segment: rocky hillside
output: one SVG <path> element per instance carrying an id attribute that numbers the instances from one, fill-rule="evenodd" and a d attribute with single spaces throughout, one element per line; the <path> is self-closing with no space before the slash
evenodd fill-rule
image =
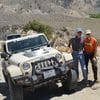
<path id="1" fill-rule="evenodd" d="M 0 0 L 0 10 L 4 10 L 4 13 L 8 11 L 10 13 L 18 13 L 18 12 L 22 13 L 26 11 L 26 12 L 30 12 L 34 14 L 35 12 L 35 14 L 38 13 L 62 13 L 62 12 L 66 14 L 68 12 L 70 11 L 68 10 L 73 10 L 80 13 L 81 12 L 88 13 L 94 11 L 99 11 L 100 7 L 100 0 Z"/>
<path id="2" fill-rule="evenodd" d="M 36 19 L 39 20 L 45 21 L 45 20 L 50 22 L 51 20 L 51 23 L 55 21 L 57 21 L 56 22 L 60 20 L 62 22 L 63 19 L 70 18 L 87 18 L 89 13 L 100 12 L 100 0 L 0 0 L 0 26 L 11 25 L 18 25 L 27 23 L 30 20 Z"/>
<path id="3" fill-rule="evenodd" d="M 100 11 L 100 0 L 0 0 L 0 23 L 1 21 L 0 25 L 11 24 L 11 23 L 14 24 L 18 24 L 26 22 L 26 20 L 29 20 L 33 18 L 33 17 L 40 16 L 40 17 L 42 16 L 46 18 L 47 15 L 52 16 L 56 14 L 61 15 L 71 16 L 76 17 L 88 17 L 88 14 L 93 12 L 97 12 Z"/>

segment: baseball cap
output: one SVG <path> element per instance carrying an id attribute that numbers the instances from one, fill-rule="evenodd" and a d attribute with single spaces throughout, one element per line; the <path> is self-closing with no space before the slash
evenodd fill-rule
<path id="1" fill-rule="evenodd" d="M 83 32 L 82 28 L 76 28 L 76 33 L 80 32 L 84 33 Z"/>
<path id="2" fill-rule="evenodd" d="M 93 32 L 89 29 L 87 30 L 86 30 L 85 34 L 91 34 Z"/>

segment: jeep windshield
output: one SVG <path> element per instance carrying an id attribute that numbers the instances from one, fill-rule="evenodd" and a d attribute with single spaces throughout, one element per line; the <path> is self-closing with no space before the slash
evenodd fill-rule
<path id="1" fill-rule="evenodd" d="M 45 35 L 38 35 L 40 36 L 33 37 L 22 39 L 16 40 L 18 39 L 14 40 L 13 40 L 7 43 L 7 52 L 12 54 L 13 53 L 19 52 L 30 49 L 34 50 L 38 49 L 42 46 L 48 45 L 48 42 L 44 36 Z"/>

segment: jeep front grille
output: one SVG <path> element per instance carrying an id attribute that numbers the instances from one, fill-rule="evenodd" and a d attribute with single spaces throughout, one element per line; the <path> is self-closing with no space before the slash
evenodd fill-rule
<path id="1" fill-rule="evenodd" d="M 59 63 L 56 58 L 52 57 L 54 58 L 50 58 L 45 60 L 39 61 L 32 63 L 31 62 L 33 69 L 34 70 L 36 71 L 37 70 L 46 70 L 51 69 L 55 67 L 59 67 Z"/>

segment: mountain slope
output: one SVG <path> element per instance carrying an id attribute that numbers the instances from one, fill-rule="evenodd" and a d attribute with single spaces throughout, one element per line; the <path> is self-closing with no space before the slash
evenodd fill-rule
<path id="1" fill-rule="evenodd" d="M 53 18 L 55 19 L 57 17 L 72 16 L 70 17 L 88 17 L 88 15 L 89 13 L 100 12 L 100 0 L 0 0 L 0 23 L 1 21 L 0 25 L 2 26 L 3 25 L 22 24 L 26 23 L 30 20 L 35 19 L 40 19 L 47 20 L 49 18 L 53 19 Z"/>

